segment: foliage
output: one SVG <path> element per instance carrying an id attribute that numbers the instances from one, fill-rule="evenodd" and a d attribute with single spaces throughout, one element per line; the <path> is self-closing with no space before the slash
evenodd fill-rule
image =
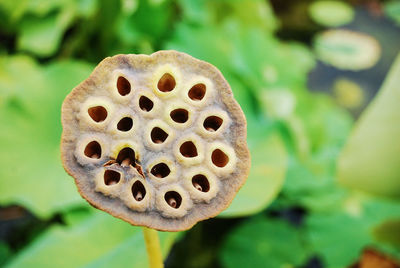
<path id="1" fill-rule="evenodd" d="M 223 263 L 228 267 L 293 267 L 302 264 L 305 260 L 306 254 L 301 239 L 300 234 L 296 228 L 283 220 L 260 218 L 254 218 L 244 224 L 232 232 L 228 237 L 221 256 Z"/>
<path id="2" fill-rule="evenodd" d="M 9 267 L 78 267 L 112 267 L 110 266 L 122 267 L 128 263 L 136 267 L 147 265 L 146 250 L 144 246 L 144 240 L 142 232 L 139 227 L 133 227 L 126 223 L 121 221 L 117 221 L 111 216 L 105 213 L 95 213 L 92 211 L 82 219 L 72 222 L 69 227 L 54 226 L 50 228 L 14 261 Z M 164 255 L 168 252 L 177 233 L 161 233 L 161 237 L 162 248 Z M 48 260 L 48 256 L 51 256 L 51 261 Z"/>
<path id="3" fill-rule="evenodd" d="M 325 32 L 307 37 L 313 41 L 313 50 L 308 42 L 282 41 L 278 37 L 285 29 L 285 16 L 278 18 L 271 4 L 263 0 L 209 0 L 205 1 L 167 0 L 58 0 L 54 1 L 36 0 L 9 1 L 0 0 L 0 35 L 5 41 L 0 43 L 0 163 L 0 207 L 16 204 L 28 209 L 38 220 L 49 224 L 28 234 L 33 238 L 20 249 L 0 236 L 0 263 L 10 267 L 148 267 L 141 228 L 131 226 L 102 212 L 90 208 L 77 191 L 72 179 L 63 170 L 59 157 L 59 144 L 61 132 L 60 109 L 62 101 L 71 89 L 87 77 L 98 62 L 105 57 L 120 53 L 151 53 L 160 49 L 175 49 L 212 63 L 222 71 L 244 111 L 248 122 L 248 142 L 253 160 L 249 178 L 228 209 L 221 213 L 217 221 L 222 221 L 225 229 L 220 242 L 211 250 L 197 244 L 195 256 L 206 256 L 199 266 L 212 267 L 212 258 L 225 267 L 304 267 L 310 259 L 317 258 L 326 268 L 343 267 L 355 262 L 364 247 L 371 246 L 385 253 L 400 257 L 399 230 L 400 211 L 398 201 L 359 193 L 358 190 L 397 198 L 399 194 L 398 131 L 398 78 L 400 59 L 395 64 L 380 93 L 353 128 L 354 117 L 348 110 L 365 103 L 362 85 L 344 76 L 334 86 L 334 92 L 338 97 L 310 91 L 307 76 L 310 71 L 321 66 L 319 59 L 335 67 L 355 72 L 372 67 L 380 58 L 379 42 L 364 34 L 350 32 L 351 40 Z M 343 2 L 331 1 L 302 1 L 307 22 L 309 15 L 316 22 L 326 27 L 342 25 L 357 19 L 353 7 Z M 160 233 L 164 257 L 174 255 L 173 243 L 184 243 L 189 256 L 192 244 L 206 239 L 188 241 L 186 233 Z M 397 3 L 393 0 L 384 6 L 389 17 L 396 18 Z M 370 46 L 362 40 L 373 40 Z M 210 220 L 211 230 L 216 225 Z"/>
<path id="4" fill-rule="evenodd" d="M 388 17 L 392 19 L 398 24 L 400 24 L 400 2 L 392 0 L 393 1 L 388 1 L 385 5 L 384 9 Z"/>
<path id="5" fill-rule="evenodd" d="M 0 80 L 1 104 L 0 121 L 7 126 L 6 131 L 0 131 L 0 161 L 5 168 L 1 168 L 0 177 L 5 179 L 0 180 L 0 200 L 3 204 L 12 203 L 18 203 L 28 208 L 40 217 L 48 217 L 60 210 L 83 203 L 81 199 L 77 194 L 73 181 L 64 171 L 60 162 L 59 144 L 61 132 L 61 125 L 60 121 L 61 113 L 60 108 L 65 95 L 78 83 L 90 73 L 92 65 L 83 62 L 69 61 L 56 62 L 42 68 L 31 57 L 19 55 L 21 56 L 1 57 L 1 76 Z M 25 74 L 24 79 L 20 79 L 21 73 Z"/>
<path id="6" fill-rule="evenodd" d="M 285 176 L 285 173 L 287 161 L 287 154 L 283 142 L 279 136 L 273 134 L 269 137 L 264 137 L 269 135 L 264 131 L 260 134 L 262 138 L 253 138 L 253 136 L 249 136 L 251 142 L 250 146 L 250 150 L 252 158 L 252 166 L 248 181 L 246 183 L 241 189 L 228 209 L 227 209 L 219 215 L 223 217 L 244 216 L 254 214 L 261 211 L 274 199 L 275 199 L 282 187 Z"/>

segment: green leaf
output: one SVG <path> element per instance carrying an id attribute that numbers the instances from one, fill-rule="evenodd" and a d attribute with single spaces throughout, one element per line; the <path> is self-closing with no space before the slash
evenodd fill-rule
<path id="1" fill-rule="evenodd" d="M 344 198 L 344 191 L 338 188 L 334 183 L 333 175 L 334 162 L 331 160 L 326 160 L 334 157 L 330 151 L 331 150 L 325 150 L 312 158 L 305 162 L 301 162 L 297 159 L 293 158 L 290 160 L 287 174 L 283 190 L 282 190 L 287 200 L 294 206 L 302 206 L 313 212 L 316 211 L 323 211 L 334 210 L 339 202 Z"/>
<path id="2" fill-rule="evenodd" d="M 337 204 L 345 195 L 345 191 L 337 186 L 335 179 L 336 169 L 336 160 L 350 132 L 353 121 L 350 115 L 343 109 L 334 104 L 332 100 L 323 95 L 309 94 L 303 94 L 297 98 L 298 102 L 296 110 L 296 121 L 292 120 L 286 121 L 290 128 L 291 140 L 298 148 L 290 158 L 283 191 L 285 198 L 295 205 L 301 205 L 312 211 L 330 210 L 335 208 Z"/>
<path id="3" fill-rule="evenodd" d="M 264 132 L 255 137 L 254 133 L 249 133 L 249 142 L 251 157 L 251 169 L 248 179 L 244 185 L 239 191 L 229 208 L 224 211 L 219 215 L 222 217 L 231 217 L 244 216 L 256 213 L 262 210 L 276 198 L 282 187 L 285 175 L 287 163 L 287 153 L 283 142 L 279 135 L 275 133 L 269 134 L 268 132 Z"/>
<path id="4" fill-rule="evenodd" d="M 0 59 L 0 107 L 4 106 L 6 101 L 10 101 L 10 99 L 15 98 L 21 99 L 26 98 L 26 94 L 29 94 L 29 91 L 36 91 L 43 83 L 43 75 L 37 65 L 35 61 L 31 58 L 27 56 L 21 55 L 15 55 L 11 57 L 1 56 Z M 26 81 L 32 82 L 31 87 L 27 87 Z M 21 79 L 21 73 L 25 74 L 24 75 L 24 79 Z"/>
<path id="5" fill-rule="evenodd" d="M 352 7 L 348 4 L 344 2 L 338 1 L 317 1 L 312 3 L 309 7 L 309 13 L 312 19 L 316 22 L 324 26 L 331 27 L 335 27 L 350 23 L 354 17 L 354 11 Z"/>
<path id="6" fill-rule="evenodd" d="M 293 114 L 294 109 L 296 104 L 296 99 L 293 93 L 286 89 L 270 89 L 264 91 L 260 94 L 261 102 L 263 106 L 265 114 L 272 118 L 279 119 L 286 119 L 290 118 Z"/>
<path id="7" fill-rule="evenodd" d="M 50 56 L 55 53 L 59 46 L 63 35 L 69 25 L 72 21 L 74 14 L 74 9 L 70 8 L 66 8 L 58 13 L 49 15 L 43 18 L 39 17 L 27 17 L 22 21 L 17 42 L 18 49 L 31 52 L 41 57 Z"/>
<path id="8" fill-rule="evenodd" d="M 182 24 L 177 27 L 177 29 L 173 37 L 166 47 L 168 49 L 173 49 L 185 52 L 195 57 L 209 62 L 215 65 L 223 74 L 232 87 L 235 97 L 242 106 L 243 109 L 247 116 L 254 116 L 255 105 L 254 104 L 255 99 L 251 91 L 246 83 L 243 83 L 243 79 L 248 78 L 243 72 L 241 76 L 237 76 L 234 70 L 234 66 L 237 65 L 231 55 L 237 55 L 233 51 L 235 42 L 233 42 L 231 36 L 227 35 L 227 31 L 224 31 L 215 27 L 209 28 L 197 28 Z M 214 36 L 213 40 L 208 40 L 209 34 Z M 251 72 L 245 71 L 248 73 L 253 73 Z"/>
<path id="9" fill-rule="evenodd" d="M 122 5 L 121 9 L 123 14 L 128 15 L 130 15 L 134 13 L 137 9 L 139 4 L 137 0 L 121 0 L 121 5 Z"/>
<path id="10" fill-rule="evenodd" d="M 332 149 L 340 149 L 344 144 L 350 132 L 353 122 L 352 118 L 348 112 L 336 104 L 328 97 L 324 95 L 312 94 L 304 94 L 300 97 L 298 97 L 298 105 L 296 111 L 296 113 L 299 117 L 304 128 L 311 147 L 310 152 L 316 152 L 327 147 L 332 147 Z"/>
<path id="11" fill-rule="evenodd" d="M 400 207 L 394 202 L 385 201 L 366 197 L 353 195 L 348 197 L 347 199 L 337 203 L 336 210 L 330 211 L 324 211 L 312 214 L 306 218 L 306 227 L 308 231 L 308 239 L 315 253 L 321 256 L 323 261 L 327 268 L 346 267 L 357 260 L 363 248 L 367 246 L 371 246 L 385 252 L 398 255 L 399 251 L 387 244 L 383 244 L 375 239 L 373 233 L 374 227 L 389 218 L 400 215 Z"/>
<path id="12" fill-rule="evenodd" d="M 55 0 L 51 1 L 45 0 L 30 0 L 27 9 L 28 12 L 39 16 L 43 16 L 59 8 L 61 8 L 70 2 L 72 1 L 68 0 Z"/>
<path id="13" fill-rule="evenodd" d="M 386 196 L 400 198 L 400 138 L 400 112 L 399 108 L 400 98 L 399 83 L 400 85 L 400 56 L 398 56 L 383 85 L 378 94 L 362 115 L 350 137 L 339 159 L 338 176 L 340 183 L 351 188 L 358 189 L 372 193 Z"/>
<path id="14" fill-rule="evenodd" d="M 400 25 L 400 2 L 392 0 L 392 1 L 385 2 L 384 6 L 384 10 L 387 16 L 392 19 L 398 24 L 396 25 Z"/>
<path id="15" fill-rule="evenodd" d="M 329 64 L 339 69 L 357 71 L 367 69 L 372 67 L 377 63 L 381 56 L 381 47 L 377 40 L 372 36 L 358 32 L 339 29 L 341 30 L 328 30 L 317 35 L 314 41 L 314 46 L 317 57 L 326 64 Z"/>
<path id="16" fill-rule="evenodd" d="M 4 265 L 3 264 L 11 255 L 11 251 L 6 243 L 3 243 L 1 240 L 0 243 L 0 265 Z"/>
<path id="17" fill-rule="evenodd" d="M 146 43 L 150 47 L 150 51 L 145 51 L 149 53 L 155 52 L 151 45 L 157 43 L 164 35 L 168 34 L 170 25 L 173 15 L 173 10 L 168 1 L 155 4 L 148 1 L 142 1 L 136 7 L 134 2 L 130 2 L 124 1 L 123 5 L 130 5 L 130 11 L 126 9 L 126 6 L 123 6 L 127 15 L 120 17 L 118 23 L 117 36 L 124 42 L 130 46 L 138 44 L 142 46 Z M 117 18 L 121 15 L 117 14 Z M 149 14 L 153 14 L 150 17 Z"/>
<path id="18" fill-rule="evenodd" d="M 93 215 L 96 211 L 96 210 L 87 203 L 86 206 L 84 205 L 81 206 L 68 211 L 63 213 L 62 216 L 62 221 L 67 225 L 74 225 L 79 223 L 85 220 Z"/>
<path id="19" fill-rule="evenodd" d="M 244 110 L 248 117 L 252 112 L 258 115 L 260 108 L 266 111 L 267 116 L 271 116 L 270 111 L 280 113 L 275 107 L 279 107 L 281 103 L 277 103 L 270 107 L 266 107 L 273 101 L 266 91 L 285 91 L 289 92 L 300 91 L 304 92 L 306 88 L 307 74 L 315 64 L 314 57 L 308 48 L 303 45 L 295 43 L 279 43 L 273 35 L 259 27 L 250 27 L 243 24 L 235 17 L 227 17 L 215 27 L 207 27 L 203 26 L 195 27 L 191 24 L 179 23 L 172 37 L 167 44 L 165 48 L 180 50 L 200 59 L 208 61 L 218 67 L 232 87 L 233 92 Z M 279 98 L 281 102 L 286 100 Z M 214 36 L 210 40 L 209 36 Z"/>
<path id="20" fill-rule="evenodd" d="M 114 267 L 125 267 L 129 266 L 136 267 L 148 267 L 148 261 L 147 254 L 142 233 L 141 229 L 139 234 L 133 235 L 115 248 L 115 249 L 111 251 L 94 261 L 86 267 L 96 268 L 105 267 L 103 268 Z M 161 245 L 161 250 L 165 259 L 167 257 L 170 250 L 175 241 L 179 236 L 180 233 L 166 232 L 159 232 L 160 241 Z"/>
<path id="21" fill-rule="evenodd" d="M 85 18 L 89 18 L 95 15 L 96 10 L 97 12 L 98 6 L 98 1 L 96 0 L 75 0 L 76 2 L 76 12 L 81 16 Z"/>
<path id="22" fill-rule="evenodd" d="M 29 0 L 13 1 L 4 0 L 0 0 L 0 13 L 2 16 L 4 11 L 4 14 L 11 23 L 16 23 L 24 14 L 29 5 Z"/>
<path id="23" fill-rule="evenodd" d="M 6 126 L 6 130 L 0 132 L 0 175 L 0 204 L 4 205 L 16 203 L 27 208 L 40 217 L 48 217 L 54 213 L 69 206 L 83 204 L 84 202 L 77 192 L 72 178 L 68 176 L 61 165 L 59 147 L 61 132 L 61 105 L 64 98 L 72 89 L 76 85 L 87 77 L 91 71 L 92 66 L 82 63 L 72 61 L 55 63 L 43 68 L 37 65 L 29 58 L 16 56 L 0 62 L 0 64 L 11 63 L 6 67 L 1 66 L 0 92 L 6 92 L 10 96 L 0 103 L 0 121 Z M 14 68 L 9 68 L 10 66 L 21 67 L 20 69 Z M 20 74 L 24 74 L 23 79 Z"/>
<path id="24" fill-rule="evenodd" d="M 298 266 L 304 262 L 307 254 L 305 248 L 302 243 L 299 231 L 295 227 L 291 226 L 286 222 L 281 220 L 268 219 L 260 217 L 245 222 L 229 234 L 221 250 L 221 260 L 225 267 L 233 268 L 238 267 L 291 267 Z"/>
<path id="25" fill-rule="evenodd" d="M 250 28 L 254 28 L 259 27 L 266 31 L 274 32 L 278 27 L 279 23 L 274 14 L 271 6 L 268 1 L 258 0 L 253 0 L 231 1 L 227 1 L 232 7 L 232 12 L 231 16 L 236 18 L 240 20 L 242 25 L 246 25 Z M 243 12 L 244 9 L 247 12 Z M 215 0 L 211 2 L 216 2 Z M 220 14 L 225 14 L 221 12 Z"/>
<path id="26" fill-rule="evenodd" d="M 103 212 L 95 212 L 91 217 L 77 224 L 69 226 L 53 226 L 15 257 L 6 267 L 10 268 L 25 267 L 39 267 L 43 268 L 50 267 L 129 267 L 148 267 L 146 249 L 141 228 L 132 226 Z M 165 257 L 178 233 L 163 233 L 160 235 L 162 246 L 162 250 Z"/>
<path id="27" fill-rule="evenodd" d="M 307 222 L 306 225 L 309 230 L 309 238 L 311 243 L 314 247 L 315 252 L 322 257 L 322 259 L 327 268 L 334 267 L 346 267 L 351 263 L 355 262 L 360 254 L 363 247 L 372 242 L 372 240 L 368 233 L 368 225 L 361 219 L 357 217 L 343 213 L 344 214 L 333 214 L 322 213 L 318 214 L 314 214 L 307 218 Z"/>
<path id="28" fill-rule="evenodd" d="M 190 1 L 180 0 L 179 3 L 183 11 L 183 18 L 185 23 L 205 26 L 208 28 L 213 28 L 227 18 L 234 18 L 239 21 L 241 25 L 253 28 L 261 28 L 265 31 L 271 32 L 277 29 L 278 25 L 278 22 L 273 12 L 271 5 L 267 1 L 259 0 L 252 0 L 230 1 L 231 0 L 215 1 L 211 0 L 205 1 Z M 246 13 L 242 11 L 246 9 Z"/>

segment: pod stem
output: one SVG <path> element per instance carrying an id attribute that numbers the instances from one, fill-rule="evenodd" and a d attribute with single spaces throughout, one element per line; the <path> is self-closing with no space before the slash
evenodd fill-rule
<path id="1" fill-rule="evenodd" d="M 149 263 L 149 267 L 152 268 L 162 268 L 164 267 L 163 262 L 158 234 L 156 230 L 145 227 L 142 227 L 143 232 L 147 251 Z"/>

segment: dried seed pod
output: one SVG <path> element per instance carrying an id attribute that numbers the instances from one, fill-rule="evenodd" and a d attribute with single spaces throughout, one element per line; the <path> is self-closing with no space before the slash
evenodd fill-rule
<path id="1" fill-rule="evenodd" d="M 185 54 L 174 51 L 161 51 L 150 55 L 119 55 L 104 59 L 88 78 L 75 88 L 65 99 L 62 109 L 63 134 L 61 144 L 63 165 L 68 173 L 74 177 L 80 193 L 90 204 L 130 223 L 165 231 L 181 231 L 189 228 L 197 222 L 217 215 L 230 204 L 236 193 L 246 180 L 250 164 L 250 157 L 246 142 L 246 121 L 242 111 L 237 103 L 227 82 L 214 66 Z"/>

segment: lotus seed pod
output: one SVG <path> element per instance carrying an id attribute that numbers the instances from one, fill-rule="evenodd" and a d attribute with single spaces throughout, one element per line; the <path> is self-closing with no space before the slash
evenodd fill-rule
<path id="1" fill-rule="evenodd" d="M 77 86 L 66 98 L 62 107 L 62 118 L 63 130 L 61 146 L 63 164 L 67 172 L 74 178 L 80 194 L 92 205 L 132 224 L 165 231 L 181 231 L 189 228 L 199 221 L 215 216 L 227 207 L 247 178 L 250 164 L 250 157 L 246 142 L 246 120 L 240 107 L 234 99 L 230 87 L 220 72 L 212 65 L 176 51 L 161 51 L 150 55 L 119 55 L 104 59 L 87 79 Z"/>

